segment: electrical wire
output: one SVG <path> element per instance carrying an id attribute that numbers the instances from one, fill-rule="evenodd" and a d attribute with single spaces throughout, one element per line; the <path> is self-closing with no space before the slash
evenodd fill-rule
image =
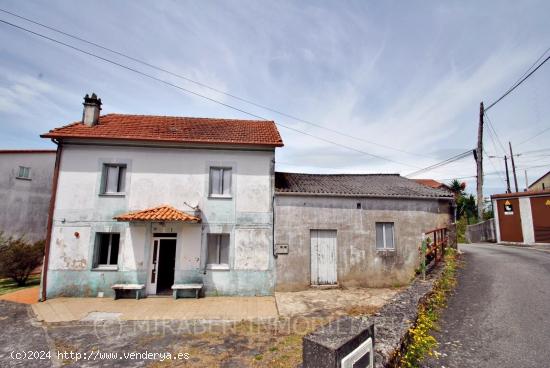
<path id="1" fill-rule="evenodd" d="M 517 144 L 515 145 L 518 146 L 530 141 L 535 138 L 547 132 L 548 131 L 550 131 L 550 127 L 549 127 L 547 128 L 546 128 L 532 136 L 527 139 L 524 140 Z"/>
<path id="2" fill-rule="evenodd" d="M 416 153 L 362 138 L 333 129 L 311 121 L 296 116 L 251 100 L 216 88 L 178 73 L 166 69 L 116 50 L 88 40 L 59 29 L 28 18 L 7 10 L 0 8 L 0 11 L 55 32 L 101 49 L 148 67 L 168 74 L 199 86 L 224 95 L 259 108 L 269 111 L 294 120 L 313 126 L 317 128 L 326 130 L 341 136 L 395 151 L 421 157 L 430 157 L 425 155 Z"/>
<path id="3" fill-rule="evenodd" d="M 462 159 L 472 154 L 472 150 L 468 150 L 468 151 L 462 153 L 454 156 L 452 157 L 430 166 L 421 169 L 406 175 L 404 176 L 408 178 L 409 178 L 425 172 L 430 171 L 443 166 L 447 165 L 451 163 Z"/>
<path id="4" fill-rule="evenodd" d="M 0 22 L 10 26 L 53 42 L 72 49 L 79 52 L 98 59 L 143 76 L 188 93 L 242 113 L 265 121 L 271 121 L 263 116 L 253 113 L 207 96 L 154 76 L 112 60 L 95 54 L 64 42 L 1 19 Z M 398 161 L 382 156 L 374 154 L 346 145 L 288 126 L 281 123 L 274 123 L 279 126 L 292 131 L 302 134 L 333 145 L 365 155 L 401 165 L 415 168 L 419 168 L 418 166 Z"/>
<path id="5" fill-rule="evenodd" d="M 484 111 L 487 111 L 497 104 L 519 86 L 532 75 L 550 59 L 550 55 L 547 58 L 542 61 L 539 65 L 526 75 L 523 77 L 510 88 L 500 97 L 492 103 L 486 108 L 485 107 Z M 547 53 L 548 49 L 544 52 L 543 56 Z"/>

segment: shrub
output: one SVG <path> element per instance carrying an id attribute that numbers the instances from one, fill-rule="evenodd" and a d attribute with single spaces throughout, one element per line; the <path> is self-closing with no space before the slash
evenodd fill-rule
<path id="1" fill-rule="evenodd" d="M 26 242 L 23 237 L 17 238 L 5 238 L 0 232 L 0 276 L 11 278 L 20 286 L 25 285 L 32 271 L 42 263 L 44 251 L 44 240 L 33 243 Z"/>

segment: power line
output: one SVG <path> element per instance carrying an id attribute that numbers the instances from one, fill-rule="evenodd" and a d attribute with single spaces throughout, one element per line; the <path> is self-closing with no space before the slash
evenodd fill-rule
<path id="1" fill-rule="evenodd" d="M 529 138 L 524 140 L 517 144 L 515 145 L 518 146 L 532 140 L 533 139 L 548 131 L 550 131 L 550 127 L 548 127 L 537 133 Z"/>
<path id="2" fill-rule="evenodd" d="M 499 136 L 494 127 L 491 120 L 485 110 L 484 110 L 483 114 L 487 119 L 488 126 L 489 128 L 489 132 L 492 130 L 496 139 L 499 144 L 500 147 L 506 156 L 506 150 L 499 137 Z"/>
<path id="3" fill-rule="evenodd" d="M 101 56 L 95 54 L 58 40 L 1 19 L 0 22 L 48 40 L 101 60 L 127 70 L 141 75 L 164 84 L 205 99 L 228 108 L 265 121 L 272 121 L 264 117 L 204 95 L 159 78 L 125 65 Z M 292 131 L 311 137 L 330 144 L 376 158 L 391 162 L 410 167 L 419 168 L 417 166 L 401 162 L 382 156 L 374 154 L 324 138 L 306 132 L 280 123 L 276 123 L 277 125 Z"/>
<path id="4" fill-rule="evenodd" d="M 550 55 L 539 64 L 539 65 L 526 75 L 517 82 L 510 88 L 500 97 L 486 108 L 485 107 L 484 111 L 487 111 L 503 99 L 520 85 L 526 80 L 533 74 L 543 65 L 550 59 Z M 543 55 L 544 56 L 548 50 L 546 50 Z"/>
<path id="5" fill-rule="evenodd" d="M 451 163 L 469 156 L 471 153 L 472 155 L 472 150 L 468 150 L 468 151 L 462 153 L 454 156 L 452 157 L 430 166 L 421 169 L 406 175 L 405 176 L 409 178 L 417 175 L 446 165 Z"/>
<path id="6" fill-rule="evenodd" d="M 366 143 L 393 150 L 411 155 L 422 157 L 429 157 L 425 155 L 412 152 L 365 139 L 345 133 L 299 117 L 253 101 L 219 89 L 166 69 L 142 60 L 92 41 L 80 37 L 51 26 L 39 22 L 1 8 L 0 11 L 55 32 L 79 41 L 93 46 L 133 61 L 153 69 L 160 71 L 194 84 L 251 105 L 312 126 L 332 132 L 338 135 Z"/>

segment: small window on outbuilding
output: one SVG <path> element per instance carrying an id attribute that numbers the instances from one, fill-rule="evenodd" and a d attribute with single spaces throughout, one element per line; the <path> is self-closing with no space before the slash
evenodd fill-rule
<path id="1" fill-rule="evenodd" d="M 376 250 L 395 250 L 394 235 L 394 222 L 376 222 Z"/>
<path id="2" fill-rule="evenodd" d="M 208 249 L 207 260 L 207 264 L 212 265 L 222 265 L 229 266 L 229 234 L 207 234 Z"/>
<path id="3" fill-rule="evenodd" d="M 232 168 L 221 168 L 210 168 L 210 182 L 209 195 L 212 197 L 231 197 L 231 184 Z"/>
<path id="4" fill-rule="evenodd" d="M 357 202 L 356 207 L 357 205 L 357 209 L 361 209 L 362 207 L 362 206 L 361 202 Z"/>
<path id="5" fill-rule="evenodd" d="M 120 237 L 120 233 L 97 233 L 96 236 L 95 252 L 94 263 L 94 268 L 105 268 L 116 267 L 118 263 Z"/>
<path id="6" fill-rule="evenodd" d="M 121 194 L 125 192 L 125 188 L 126 164 L 104 164 L 103 168 L 102 187 L 101 194 Z"/>
<path id="7" fill-rule="evenodd" d="M 31 169 L 30 167 L 20 166 L 19 165 L 19 169 L 17 177 L 19 179 L 23 179 L 30 180 L 30 173 Z"/>

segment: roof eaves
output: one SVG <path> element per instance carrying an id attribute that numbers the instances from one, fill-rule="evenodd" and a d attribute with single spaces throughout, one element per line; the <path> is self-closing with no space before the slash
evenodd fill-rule
<path id="1" fill-rule="evenodd" d="M 454 200 L 454 195 L 431 196 L 425 195 L 427 196 L 417 195 L 418 196 L 410 195 L 391 195 L 369 194 L 365 193 L 361 194 L 335 193 L 304 192 L 296 192 L 275 190 L 275 194 L 277 195 L 294 196 L 316 196 L 339 197 L 362 198 L 381 198 L 404 199 L 433 199 L 450 200 Z"/>

